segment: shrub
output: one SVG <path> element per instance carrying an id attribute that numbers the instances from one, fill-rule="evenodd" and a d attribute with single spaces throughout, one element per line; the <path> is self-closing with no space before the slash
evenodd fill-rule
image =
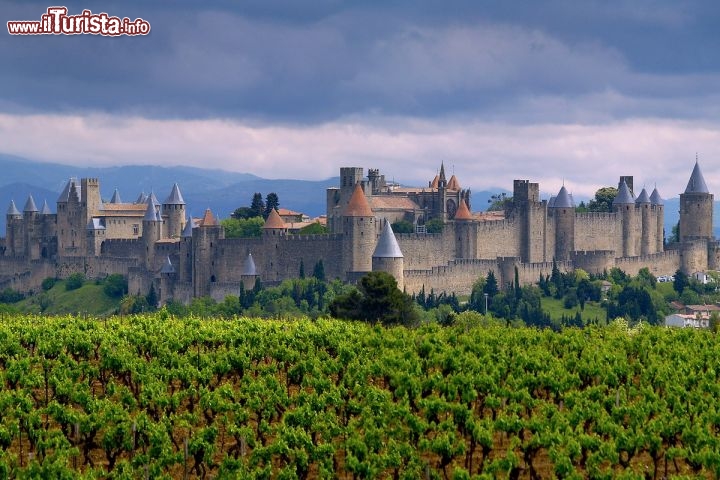
<path id="1" fill-rule="evenodd" d="M 51 289 L 56 283 L 57 279 L 53 277 L 46 277 L 42 282 L 41 286 L 43 291 L 47 291 Z"/>
<path id="2" fill-rule="evenodd" d="M 85 278 L 84 274 L 77 272 L 79 273 L 74 273 L 69 276 L 66 282 L 65 287 L 67 291 L 70 291 L 78 289 L 83 286 L 84 282 L 85 282 Z"/>
<path id="3" fill-rule="evenodd" d="M 119 274 L 110 274 L 105 280 L 105 284 L 103 288 L 104 293 L 109 297 L 114 298 L 119 298 L 127 294 L 128 290 L 128 283 L 126 279 L 123 275 Z"/>

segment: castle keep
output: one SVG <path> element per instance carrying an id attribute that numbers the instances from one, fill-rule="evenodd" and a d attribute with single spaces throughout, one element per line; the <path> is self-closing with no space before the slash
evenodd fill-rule
<path id="1" fill-rule="evenodd" d="M 713 198 L 696 163 L 680 202 L 679 243 L 664 243 L 664 205 L 658 190 L 633 192 L 633 177 L 621 177 L 611 213 L 577 213 L 572 196 L 564 186 L 551 199 L 540 200 L 539 185 L 525 180 L 514 180 L 512 201 L 501 216 L 471 215 L 470 190 L 463 190 L 454 174 L 448 181 L 443 167 L 426 188 L 405 188 L 387 183 L 378 170 L 369 170 L 366 178 L 361 168 L 341 168 L 340 187 L 328 189 L 326 196 L 329 235 L 292 235 L 276 211 L 272 211 L 259 238 L 225 238 L 223 227 L 208 209 L 200 219 L 191 219 L 177 183 L 161 204 L 154 194 L 140 194 L 134 202 L 123 202 L 116 190 L 109 201 L 102 201 L 98 179 L 70 179 L 57 201 L 55 214 L 45 202 L 40 210 L 30 195 L 21 212 L 12 201 L 6 214 L 7 234 L 0 242 L 0 288 L 37 291 L 43 279 L 81 272 L 93 279 L 116 273 L 128 276 L 130 294 L 146 294 L 153 285 L 162 303 L 170 299 L 188 302 L 194 297 L 210 296 L 219 300 L 239 293 L 240 284 L 251 289 L 257 278 L 268 285 L 299 276 L 301 263 L 308 269 L 322 260 L 327 277 L 353 281 L 371 270 L 388 271 L 408 293 L 428 289 L 468 294 L 474 281 L 492 270 L 503 286 L 513 281 L 516 269 L 521 283 L 532 283 L 551 272 L 554 259 L 561 270 L 580 268 L 596 274 L 615 266 L 633 275 L 646 266 L 655 275 L 670 274 L 680 269 L 690 274 L 719 267 L 720 246 L 712 234 Z M 403 219 L 414 225 L 416 234 L 394 234 L 390 224 Z M 426 233 L 425 224 L 434 218 L 444 222 L 442 233 Z"/>

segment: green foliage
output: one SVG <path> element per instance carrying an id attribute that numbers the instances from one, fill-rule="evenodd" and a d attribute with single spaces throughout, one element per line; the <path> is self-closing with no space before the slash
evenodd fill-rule
<path id="1" fill-rule="evenodd" d="M 253 218 L 255 213 L 250 207 L 240 207 L 235 209 L 231 215 L 232 218 L 237 219 L 246 219 Z"/>
<path id="2" fill-rule="evenodd" d="M 392 222 L 391 227 L 394 233 L 414 233 L 415 229 L 414 225 L 410 222 L 405 220 L 400 220 L 393 223 Z"/>
<path id="3" fill-rule="evenodd" d="M 128 293 L 128 284 L 127 280 L 123 275 L 119 274 L 110 274 L 105 280 L 103 290 L 105 294 L 109 297 L 114 298 L 120 298 Z"/>
<path id="4" fill-rule="evenodd" d="M 497 194 L 493 194 L 488 201 L 489 207 L 488 205 L 487 211 L 502 211 L 507 210 L 513 201 L 513 197 L 509 196 L 504 192 Z"/>
<path id="5" fill-rule="evenodd" d="M 265 210 L 265 205 L 261 193 L 255 192 L 253 196 L 250 207 L 251 211 L 251 217 L 263 217 Z"/>
<path id="6" fill-rule="evenodd" d="M 433 218 L 426 223 L 426 232 L 432 234 L 442 233 L 444 227 L 444 223 L 441 219 L 437 218 Z"/>
<path id="7" fill-rule="evenodd" d="M 299 235 L 316 235 L 320 234 L 324 235 L 329 233 L 327 227 L 323 225 L 318 222 L 315 222 L 306 226 L 299 230 Z"/>
<path id="8" fill-rule="evenodd" d="M 295 318 L 287 320 L 173 318 L 166 308 L 157 313 L 104 319 L 5 315 L 0 325 L 0 373 L 4 383 L 0 395 L 0 473 L 6 478 L 403 478 L 608 478 L 715 477 L 720 456 L 717 438 L 717 382 L 719 337 L 706 331 L 658 328 L 615 319 L 608 328 L 566 329 L 558 333 L 522 328 L 503 328 L 497 321 L 472 311 L 456 315 L 452 327 L 442 328 L 434 322 L 416 329 L 392 328 L 324 319 Z M 562 320 L 564 325 L 582 325 L 578 311 Z M 200 299 L 197 307 L 216 305 L 211 299 Z"/>
<path id="9" fill-rule="evenodd" d="M 55 277 L 46 277 L 42 282 L 41 287 L 43 291 L 47 291 L 51 289 L 56 284 L 57 280 Z"/>
<path id="10" fill-rule="evenodd" d="M 229 218 L 221 220 L 220 223 L 224 228 L 226 238 L 241 238 L 260 237 L 262 233 L 262 228 L 264 224 L 264 221 L 262 217 L 254 217 L 250 218 L 244 219 Z"/>
<path id="11" fill-rule="evenodd" d="M 126 296 L 122 298 L 119 309 L 120 313 L 124 315 L 144 313 L 152 310 L 149 305 L 146 296 L 134 295 L 130 296 Z"/>
<path id="12" fill-rule="evenodd" d="M 618 193 L 618 189 L 614 187 L 602 187 L 596 191 L 594 199 L 590 200 L 588 206 L 588 210 L 592 212 L 611 212 L 613 209 L 613 202 Z"/>
<path id="13" fill-rule="evenodd" d="M 676 292 L 680 295 L 682 295 L 683 291 L 688 287 L 690 282 L 688 277 L 685 273 L 680 270 L 677 270 L 674 276 L 673 287 Z"/>
<path id="14" fill-rule="evenodd" d="M 413 325 L 417 322 L 418 318 L 413 306 L 412 298 L 398 289 L 396 279 L 386 272 L 370 272 L 361 278 L 357 289 L 336 298 L 330 305 L 330 313 L 338 318 L 361 320 L 374 324 L 378 322 L 384 325 Z"/>
<path id="15" fill-rule="evenodd" d="M 273 209 L 277 210 L 279 207 L 279 199 L 277 194 L 273 192 L 267 194 L 265 202 L 265 208 L 263 212 L 263 218 L 266 220 L 270 213 Z"/>
<path id="16" fill-rule="evenodd" d="M 322 282 L 326 281 L 325 280 L 325 271 L 323 261 L 321 258 L 315 265 L 313 269 L 313 277 Z"/>
<path id="17" fill-rule="evenodd" d="M 85 281 L 85 274 L 77 272 L 70 275 L 67 279 L 65 285 L 66 291 L 70 291 L 78 289 L 84 285 Z"/>
<path id="18" fill-rule="evenodd" d="M 8 287 L 0 292 L 0 303 L 16 303 L 24 299 L 24 295 L 20 292 L 16 291 Z"/>

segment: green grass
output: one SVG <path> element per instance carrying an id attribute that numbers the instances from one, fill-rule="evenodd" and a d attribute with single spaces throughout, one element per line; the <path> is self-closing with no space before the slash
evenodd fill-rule
<path id="1" fill-rule="evenodd" d="M 598 302 L 586 302 L 584 310 L 581 310 L 579 304 L 576 308 L 568 309 L 564 308 L 563 300 L 550 297 L 542 297 L 541 301 L 542 309 L 550 315 L 553 320 L 560 320 L 563 315 L 567 317 L 574 317 L 579 311 L 585 324 L 591 321 L 597 320 L 602 323 L 606 318 L 606 310 L 601 307 Z"/>
<path id="2" fill-rule="evenodd" d="M 114 299 L 107 296 L 103 290 L 103 285 L 96 285 L 94 281 L 88 281 L 78 289 L 66 292 L 65 281 L 59 280 L 50 290 L 36 294 L 14 305 L 21 311 L 32 313 L 57 314 L 86 314 L 96 316 L 106 316 L 115 313 L 119 305 L 120 299 Z"/>

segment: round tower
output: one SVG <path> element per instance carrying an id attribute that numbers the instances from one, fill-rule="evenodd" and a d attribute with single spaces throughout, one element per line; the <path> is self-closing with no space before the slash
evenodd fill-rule
<path id="1" fill-rule="evenodd" d="M 464 199 L 460 199 L 460 205 L 454 219 L 454 223 L 456 243 L 456 257 L 463 259 L 473 259 L 477 257 L 477 235 L 474 229 L 474 225 L 473 218 L 467 205 Z"/>
<path id="2" fill-rule="evenodd" d="M 613 206 L 622 224 L 622 237 L 621 241 L 622 257 L 632 257 L 637 255 L 635 247 L 636 243 L 635 240 L 636 236 L 635 227 L 635 201 L 625 180 L 626 179 L 622 179 L 619 187 L 618 194 L 613 202 Z"/>
<path id="3" fill-rule="evenodd" d="M 713 209 L 713 195 L 709 191 L 702 174 L 697 160 L 684 193 L 680 195 L 680 217 L 679 238 L 681 242 L 696 239 L 713 239 L 712 223 Z"/>
<path id="4" fill-rule="evenodd" d="M 372 258 L 372 271 L 382 271 L 391 275 L 396 279 L 399 290 L 404 290 L 404 258 L 396 239 L 394 233 L 387 218 L 384 222 L 384 227 L 376 245 Z"/>
<path id="5" fill-rule="evenodd" d="M 655 245 L 655 238 L 657 226 L 655 216 L 651 210 L 651 200 L 644 187 L 635 202 L 636 209 L 640 211 L 641 221 L 640 252 L 641 255 L 646 255 L 654 252 Z"/>
<path id="6" fill-rule="evenodd" d="M 23 239 L 25 254 L 29 259 L 35 259 L 39 258 L 39 243 L 37 239 L 36 230 L 38 223 L 39 211 L 31 194 L 29 195 L 23 210 L 23 228 L 24 232 Z"/>
<path id="7" fill-rule="evenodd" d="M 181 194 L 178 184 L 175 182 L 169 195 L 162 205 L 162 214 L 167 220 L 167 226 L 166 230 L 167 238 L 177 238 L 181 237 L 183 229 L 183 224 L 185 217 L 185 202 Z"/>
<path id="8" fill-rule="evenodd" d="M 18 248 L 17 242 L 22 240 L 23 236 L 22 231 L 22 213 L 17 208 L 14 200 L 11 200 L 6 217 L 6 246 L 5 255 L 12 256 L 22 253 Z"/>
<path id="9" fill-rule="evenodd" d="M 155 243 L 161 238 L 162 220 L 158 211 L 158 206 L 154 200 L 154 196 L 151 195 L 147 200 L 147 206 L 145 215 L 143 219 L 142 240 L 146 262 L 146 268 L 150 269 L 154 269 L 154 261 Z"/>
<path id="10" fill-rule="evenodd" d="M 656 187 L 654 189 L 650 197 L 651 203 L 651 208 L 654 212 L 656 225 L 656 235 L 655 239 L 656 243 L 656 252 L 660 252 L 664 251 L 664 203 Z"/>
<path id="11" fill-rule="evenodd" d="M 276 209 L 272 209 L 269 214 L 262 228 L 264 236 L 272 238 L 277 237 L 283 236 L 287 234 L 287 228 L 284 222 L 280 216 Z"/>
<path id="12" fill-rule="evenodd" d="M 361 185 L 357 183 L 342 217 L 343 251 L 343 269 L 346 273 L 353 272 L 368 272 L 372 270 L 372 253 L 375 246 L 377 235 L 376 220 L 362 189 Z"/>
<path id="13" fill-rule="evenodd" d="M 209 209 L 207 209 L 197 228 L 192 229 L 192 239 L 193 261 L 192 274 L 194 297 L 209 296 L 211 292 L 209 286 L 218 281 L 217 277 L 218 273 L 215 263 L 218 246 L 218 241 L 224 239 L 224 231 L 222 227 Z"/>
<path id="14" fill-rule="evenodd" d="M 563 185 L 552 203 L 551 208 L 552 214 L 555 220 L 555 259 L 559 261 L 566 261 L 570 260 L 571 253 L 574 249 L 575 225 L 575 206 L 572 198 Z"/>

